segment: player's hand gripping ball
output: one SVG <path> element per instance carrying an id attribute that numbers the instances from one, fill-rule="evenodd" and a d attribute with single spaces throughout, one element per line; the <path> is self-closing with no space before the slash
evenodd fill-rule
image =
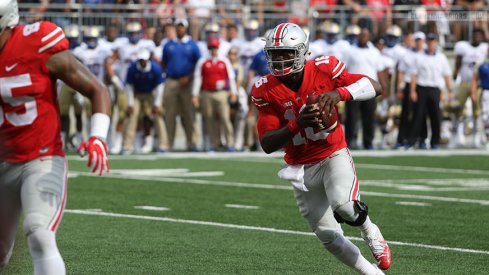
<path id="1" fill-rule="evenodd" d="M 320 121 L 320 125 L 319 129 L 324 130 L 325 130 L 330 133 L 334 131 L 338 125 L 338 115 L 336 109 L 337 108 L 331 108 L 330 112 L 328 113 L 324 113 L 320 114 L 318 118 Z M 320 96 L 315 94 L 311 94 L 307 97 L 306 104 L 309 105 L 315 105 L 315 107 L 319 109 L 319 104 Z"/>

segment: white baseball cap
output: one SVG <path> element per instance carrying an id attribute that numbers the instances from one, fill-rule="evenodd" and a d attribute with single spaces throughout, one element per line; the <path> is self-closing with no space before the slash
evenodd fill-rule
<path id="1" fill-rule="evenodd" d="M 176 20 L 175 18 L 174 24 L 175 26 L 179 25 L 183 25 L 184 27 L 188 27 L 189 24 L 187 20 L 183 18 L 177 18 Z"/>
<path id="2" fill-rule="evenodd" d="M 141 50 L 139 51 L 137 56 L 138 60 L 146 60 L 146 61 L 150 59 L 151 54 L 150 51 L 144 48 L 141 48 L 143 49 L 139 49 Z"/>
<path id="3" fill-rule="evenodd" d="M 414 33 L 413 36 L 414 40 L 419 40 L 417 39 L 426 40 L 426 36 L 424 32 L 418 31 Z"/>

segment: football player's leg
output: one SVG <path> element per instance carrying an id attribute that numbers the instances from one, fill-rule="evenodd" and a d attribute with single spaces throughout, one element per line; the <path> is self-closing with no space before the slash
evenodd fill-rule
<path id="1" fill-rule="evenodd" d="M 343 232 L 340 225 L 336 221 L 333 216 L 333 212 L 329 204 L 324 188 L 322 180 L 323 177 L 322 164 L 317 164 L 306 169 L 304 179 L 309 191 L 305 192 L 294 188 L 294 195 L 301 214 L 308 222 L 312 230 L 319 239 L 327 251 L 334 255 L 340 261 L 351 268 L 362 274 L 376 274 L 375 269 L 361 254 L 358 248 L 350 241 L 343 236 Z"/>
<path id="2" fill-rule="evenodd" d="M 63 146 L 66 147 L 67 142 L 69 137 L 70 127 L 70 119 L 69 114 L 70 108 L 74 102 L 74 98 L 70 87 L 63 83 L 60 89 L 60 94 L 58 99 L 59 103 L 60 113 L 61 126 Z"/>
<path id="3" fill-rule="evenodd" d="M 20 181 L 18 180 L 21 168 L 20 165 L 4 163 L 0 162 L 0 274 L 4 269 L 8 263 L 12 254 L 16 232 L 21 210 L 19 188 L 18 188 Z"/>
<path id="4" fill-rule="evenodd" d="M 66 201 L 66 196 L 67 188 L 66 184 L 67 174 L 67 166 L 65 158 L 56 156 L 54 157 L 42 157 L 31 161 L 25 164 L 24 174 L 22 176 L 23 181 L 21 189 L 21 199 L 25 218 L 24 221 L 24 230 L 27 237 L 30 251 L 33 259 L 34 275 L 55 274 L 65 274 L 65 266 L 56 244 L 55 233 L 58 226 L 59 226 Z"/>
<path id="5" fill-rule="evenodd" d="M 334 213 L 334 217 L 338 222 L 347 224 L 361 230 L 361 234 L 372 252 L 381 269 L 389 269 L 391 261 L 390 249 L 382 236 L 377 226 L 372 222 L 368 216 L 368 208 L 366 204 L 360 201 L 359 186 L 359 182 L 356 176 L 354 164 L 348 149 L 345 148 L 334 153 L 334 157 L 328 159 L 327 167 L 328 171 L 325 175 L 326 189 L 326 193 L 330 201 Z"/>

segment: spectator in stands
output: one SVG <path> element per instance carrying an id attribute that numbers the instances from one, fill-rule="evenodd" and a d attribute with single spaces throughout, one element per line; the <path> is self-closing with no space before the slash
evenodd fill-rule
<path id="1" fill-rule="evenodd" d="M 199 33 L 202 27 L 211 17 L 211 15 L 215 13 L 216 9 L 216 5 L 215 0 L 187 0 L 188 13 L 190 21 L 190 33 L 193 39 L 197 39 L 199 37 Z"/>
<path id="2" fill-rule="evenodd" d="M 345 62 L 350 73 L 361 73 L 377 81 L 383 78 L 382 74 L 385 69 L 384 62 L 382 62 L 380 51 L 374 47 L 369 45 L 370 32 L 367 28 L 363 28 L 359 36 L 357 45 L 352 47 L 345 54 Z M 348 146 L 353 149 L 358 148 L 357 143 L 357 123 L 359 119 L 358 113 L 361 112 L 361 116 L 363 139 L 363 148 L 367 150 L 374 149 L 373 145 L 376 101 L 374 98 L 366 101 L 347 101 L 346 106 L 345 136 Z"/>
<path id="3" fill-rule="evenodd" d="M 161 115 L 161 105 L 164 82 L 161 66 L 150 58 L 151 54 L 149 50 L 143 48 L 138 52 L 137 61 L 131 64 L 127 72 L 126 83 L 126 88 L 128 95 L 128 108 L 127 113 L 129 117 L 124 139 L 124 150 L 129 153 L 133 151 L 134 147 L 134 140 L 136 133 L 139 120 L 142 116 L 143 122 L 143 131 L 144 143 L 141 152 L 148 153 L 152 151 L 153 147 L 153 135 L 151 129 L 154 122 L 159 140 L 158 152 L 165 152 L 167 149 L 167 141 L 166 132 Z"/>
<path id="4" fill-rule="evenodd" d="M 195 66 L 201 55 L 197 45 L 187 33 L 188 21 L 183 19 L 176 19 L 174 23 L 176 27 L 176 38 L 168 42 L 163 48 L 162 61 L 163 67 L 166 72 L 166 81 L 164 95 L 165 120 L 168 133 L 169 143 L 169 148 L 172 149 L 174 145 L 176 126 L 176 117 L 180 114 L 187 141 L 187 149 L 193 151 L 197 151 L 196 143 L 197 139 L 194 126 L 194 111 L 192 103 L 192 85 Z"/>
<path id="5" fill-rule="evenodd" d="M 199 60 L 195 67 L 194 79 L 192 92 L 193 98 L 193 103 L 196 108 L 200 107 L 203 116 L 210 136 L 210 143 L 209 152 L 213 152 L 221 146 L 220 127 L 223 126 L 226 143 L 225 151 L 230 152 L 235 152 L 234 141 L 234 136 L 232 124 L 230 120 L 230 112 L 229 101 L 236 102 L 237 96 L 237 91 L 234 71 L 228 58 L 219 55 L 219 38 L 215 36 L 211 36 L 208 40 L 208 46 L 210 53 L 210 57 L 204 57 Z"/>
<path id="6" fill-rule="evenodd" d="M 437 37 L 433 32 L 426 35 L 427 41 L 427 49 L 424 53 L 416 55 L 412 72 L 410 87 L 410 96 L 412 101 L 416 103 L 414 113 L 413 126 L 407 147 L 412 149 L 420 135 L 422 126 L 427 113 L 430 119 L 431 131 L 431 149 L 438 149 L 440 143 L 441 109 L 440 111 L 441 89 L 445 83 L 448 93 L 449 100 L 453 95 L 451 84 L 451 69 L 446 56 L 438 50 L 438 44 Z"/>

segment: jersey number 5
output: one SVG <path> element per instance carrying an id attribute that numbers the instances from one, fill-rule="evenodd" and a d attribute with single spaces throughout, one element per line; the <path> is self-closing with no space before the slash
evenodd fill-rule
<path id="1" fill-rule="evenodd" d="M 2 106 L 0 104 L 0 127 L 4 123 L 5 119 L 13 125 L 16 126 L 23 126 L 31 124 L 36 118 L 38 114 L 37 109 L 37 105 L 34 97 L 26 96 L 13 97 L 12 93 L 12 89 L 22 87 L 27 87 L 33 85 L 29 74 L 23 74 L 18 76 L 4 77 L 0 78 L 0 97 L 4 103 L 14 107 L 24 105 L 25 113 L 9 112 L 4 113 Z"/>
<path id="2" fill-rule="evenodd" d="M 293 144 L 296 146 L 301 145 L 306 143 L 306 139 L 313 140 L 311 141 L 316 141 L 325 139 L 328 135 L 328 134 L 325 129 L 314 134 L 314 130 L 312 127 L 308 127 L 304 129 L 306 134 L 306 137 L 305 139 L 302 135 L 301 131 L 293 137 Z M 284 114 L 284 118 L 289 121 L 290 121 L 296 118 L 294 113 L 292 109 L 287 109 Z"/>

